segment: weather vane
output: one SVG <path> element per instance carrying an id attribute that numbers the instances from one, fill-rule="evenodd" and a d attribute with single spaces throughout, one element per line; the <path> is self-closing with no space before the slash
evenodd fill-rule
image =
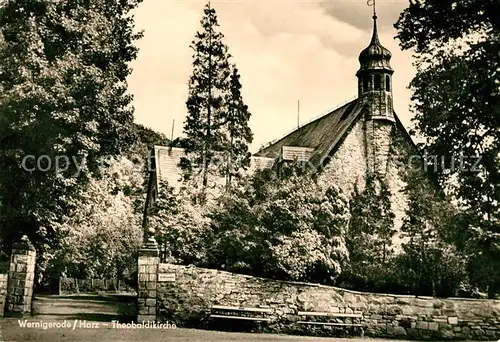
<path id="1" fill-rule="evenodd" d="M 373 7 L 373 17 L 375 20 L 377 16 L 376 15 L 376 0 L 367 0 L 367 5 Z"/>

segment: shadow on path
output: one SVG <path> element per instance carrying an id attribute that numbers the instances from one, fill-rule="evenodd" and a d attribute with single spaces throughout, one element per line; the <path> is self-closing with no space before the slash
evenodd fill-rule
<path id="1" fill-rule="evenodd" d="M 32 319 L 61 320 L 81 320 L 101 322 L 110 322 L 114 320 L 122 322 L 130 322 L 136 318 L 136 296 L 130 295 L 113 295 L 82 294 L 80 295 L 64 295 L 60 296 L 54 295 L 39 295 L 35 296 L 32 306 Z"/>

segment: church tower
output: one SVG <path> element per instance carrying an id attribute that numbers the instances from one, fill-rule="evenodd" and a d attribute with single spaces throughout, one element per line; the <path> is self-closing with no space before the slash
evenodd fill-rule
<path id="1" fill-rule="evenodd" d="M 389 50 L 382 46 L 379 40 L 377 28 L 377 17 L 374 13 L 373 20 L 373 34 L 369 46 L 362 51 L 359 56 L 360 68 L 356 75 L 358 78 L 358 97 L 365 99 L 373 105 L 373 117 L 387 120 L 394 121 L 392 101 L 392 75 L 394 71 L 390 65 L 391 53 Z"/>
<path id="2" fill-rule="evenodd" d="M 374 176 L 384 177 L 386 172 L 387 162 L 390 146 L 391 130 L 395 121 L 393 112 L 392 79 L 393 70 L 390 65 L 391 52 L 381 45 L 378 35 L 377 28 L 377 18 L 374 6 L 373 25 L 373 34 L 369 45 L 359 55 L 360 68 L 356 74 L 358 81 L 358 99 L 366 104 L 367 111 L 364 119 L 366 155 L 365 157 L 368 171 Z"/>

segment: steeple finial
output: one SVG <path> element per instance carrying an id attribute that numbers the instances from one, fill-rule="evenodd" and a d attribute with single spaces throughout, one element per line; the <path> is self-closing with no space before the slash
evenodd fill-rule
<path id="1" fill-rule="evenodd" d="M 367 5 L 373 7 L 373 17 L 371 17 L 375 20 L 377 19 L 376 10 L 376 0 L 367 0 Z"/>
<path id="2" fill-rule="evenodd" d="M 377 21 L 376 6 L 376 0 L 367 0 L 367 5 L 373 7 L 373 17 L 372 15 L 373 23 L 373 32 L 371 41 L 372 45 L 374 43 L 379 43 L 378 33 L 377 28 L 377 24 L 376 19 Z"/>

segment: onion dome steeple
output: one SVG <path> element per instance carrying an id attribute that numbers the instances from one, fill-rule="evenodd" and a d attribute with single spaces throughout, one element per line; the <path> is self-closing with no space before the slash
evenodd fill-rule
<path id="1" fill-rule="evenodd" d="M 390 64 L 392 53 L 381 44 L 378 36 L 377 25 L 377 17 L 375 9 L 375 0 L 369 0 L 368 4 L 374 7 L 373 20 L 373 31 L 371 40 L 368 46 L 360 53 L 359 58 L 360 68 L 355 75 L 358 77 L 358 97 L 370 103 L 371 111 L 370 117 L 378 119 L 390 120 L 394 120 L 393 112 L 392 89 L 392 80 L 393 70 Z"/>
<path id="2" fill-rule="evenodd" d="M 378 35 L 377 26 L 377 17 L 375 13 L 372 20 L 374 21 L 373 28 L 373 32 L 371 41 L 368 47 L 361 52 L 359 56 L 360 68 L 359 72 L 363 70 L 382 70 L 392 71 L 390 64 L 390 60 L 392 55 L 390 51 L 381 45 Z"/>

